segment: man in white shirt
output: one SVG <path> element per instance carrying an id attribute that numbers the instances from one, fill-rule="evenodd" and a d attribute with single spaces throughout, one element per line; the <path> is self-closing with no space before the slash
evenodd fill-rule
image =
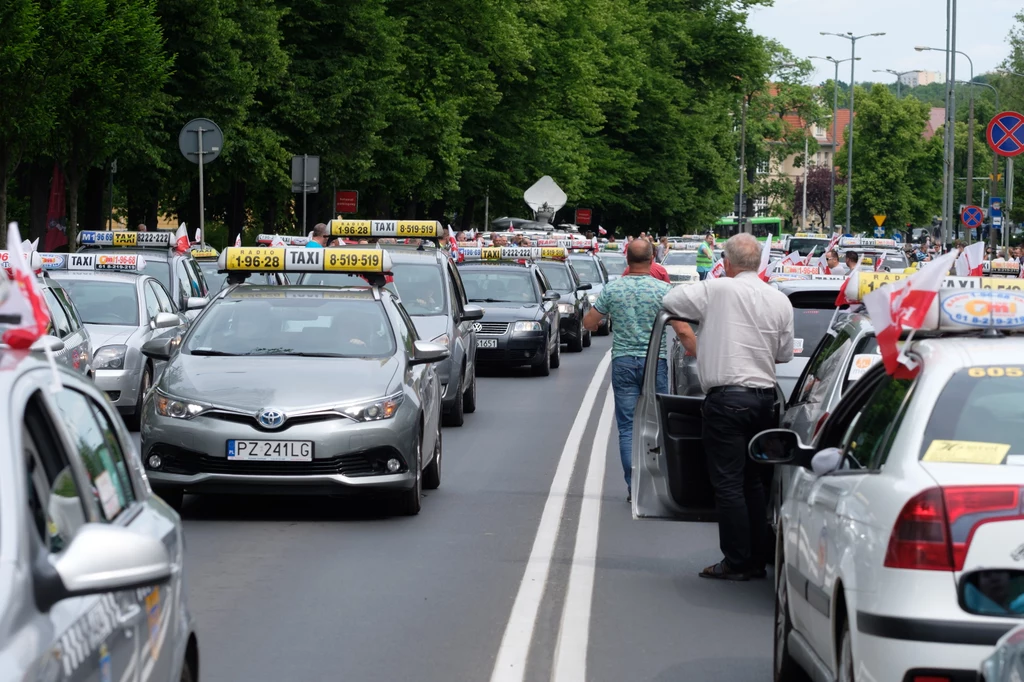
<path id="1" fill-rule="evenodd" d="M 701 577 L 732 580 L 745 580 L 766 575 L 765 567 L 771 554 L 771 539 L 766 517 L 766 497 L 758 464 L 748 460 L 748 442 L 760 431 L 779 426 L 775 410 L 775 365 L 793 359 L 793 308 L 787 296 L 758 278 L 762 246 L 751 234 L 738 234 L 727 240 L 723 254 L 726 277 L 675 288 L 664 297 L 663 307 L 674 316 L 700 323 L 700 344 L 688 323 L 673 320 L 672 324 L 689 354 L 696 354 L 699 379 L 705 394 L 702 441 L 719 514 L 720 545 L 725 559 L 701 571 Z"/>

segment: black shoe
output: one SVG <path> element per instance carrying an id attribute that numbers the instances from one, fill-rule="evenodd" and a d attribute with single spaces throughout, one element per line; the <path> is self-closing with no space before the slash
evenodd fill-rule
<path id="1" fill-rule="evenodd" d="M 627 493 L 627 503 L 631 503 L 631 492 L 629 493 Z"/>
<path id="2" fill-rule="evenodd" d="M 765 579 L 767 576 L 767 572 L 766 568 L 759 568 L 761 569 L 756 569 L 749 572 L 749 577 L 752 579 Z"/>

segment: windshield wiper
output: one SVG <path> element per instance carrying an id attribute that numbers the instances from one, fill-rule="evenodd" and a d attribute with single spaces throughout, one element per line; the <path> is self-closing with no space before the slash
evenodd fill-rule
<path id="1" fill-rule="evenodd" d="M 350 357 L 343 354 L 335 353 L 320 353 L 308 352 L 291 351 L 287 352 L 259 353 L 257 355 L 287 356 L 308 357 L 316 357 L 333 358 Z"/>
<path id="2" fill-rule="evenodd" d="M 200 356 L 238 356 L 242 354 L 209 349 L 198 349 L 190 351 L 190 354 Z"/>
<path id="3" fill-rule="evenodd" d="M 472 302 L 486 302 L 490 303 L 499 302 L 515 302 L 508 300 L 503 299 L 487 298 L 482 299 L 468 299 Z"/>

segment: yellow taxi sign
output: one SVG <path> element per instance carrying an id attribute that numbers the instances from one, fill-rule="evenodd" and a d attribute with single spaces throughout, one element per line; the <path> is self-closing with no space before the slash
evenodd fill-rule
<path id="1" fill-rule="evenodd" d="M 440 222 L 428 220 L 361 220 L 335 219 L 330 222 L 330 234 L 334 236 L 375 238 L 382 237 L 405 238 L 437 238 L 441 236 L 444 229 Z"/>
<path id="2" fill-rule="evenodd" d="M 461 253 L 464 261 L 510 261 L 529 260 L 545 258 L 554 259 L 566 259 L 566 250 L 562 247 L 513 247 L 487 247 L 462 249 Z"/>
<path id="3" fill-rule="evenodd" d="M 172 234 L 168 232 L 105 231 L 83 231 L 78 234 L 77 242 L 81 246 L 103 246 L 126 247 L 149 246 L 170 246 L 172 239 Z"/>
<path id="4" fill-rule="evenodd" d="M 558 246 L 560 247 L 540 247 L 540 259 L 563 260 L 567 259 L 567 253 L 564 247 Z"/>
<path id="5" fill-rule="evenodd" d="M 207 246 L 193 246 L 190 250 L 190 254 L 197 259 L 203 258 L 206 259 L 214 259 L 218 257 L 219 253 L 215 248 Z"/>
<path id="6" fill-rule="evenodd" d="M 346 247 L 318 248 L 294 247 L 229 247 L 219 256 L 219 270 L 229 272 L 334 272 L 377 273 L 390 272 L 392 265 L 390 255 L 385 251 L 377 249 L 362 249 Z"/>
<path id="7" fill-rule="evenodd" d="M 946 277 L 941 284 L 941 289 L 990 290 L 1001 290 L 1024 291 L 1024 279 L 1014 278 L 980 277 Z M 851 300 L 862 300 L 868 294 L 885 284 L 892 283 L 910 276 L 912 273 L 862 272 L 856 272 L 849 275 L 853 280 L 847 288 L 847 298 Z M 856 290 L 856 299 L 850 297 L 850 290 Z"/>

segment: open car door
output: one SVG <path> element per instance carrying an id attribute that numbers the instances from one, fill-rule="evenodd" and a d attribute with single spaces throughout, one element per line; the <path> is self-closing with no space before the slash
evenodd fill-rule
<path id="1" fill-rule="evenodd" d="M 668 322 L 677 318 L 662 310 L 655 321 L 648 349 L 642 389 L 636 406 L 633 437 L 632 462 L 633 518 L 671 518 L 693 521 L 707 521 L 716 519 L 713 489 L 710 482 L 702 439 L 702 411 L 704 396 L 698 380 L 695 357 L 687 356 Z M 668 337 L 669 394 L 657 394 L 656 376 L 661 340 L 667 331 Z M 785 402 L 783 393 L 777 386 L 778 414 Z M 697 323 L 688 321 L 698 338 L 699 348 L 700 328 Z"/>

